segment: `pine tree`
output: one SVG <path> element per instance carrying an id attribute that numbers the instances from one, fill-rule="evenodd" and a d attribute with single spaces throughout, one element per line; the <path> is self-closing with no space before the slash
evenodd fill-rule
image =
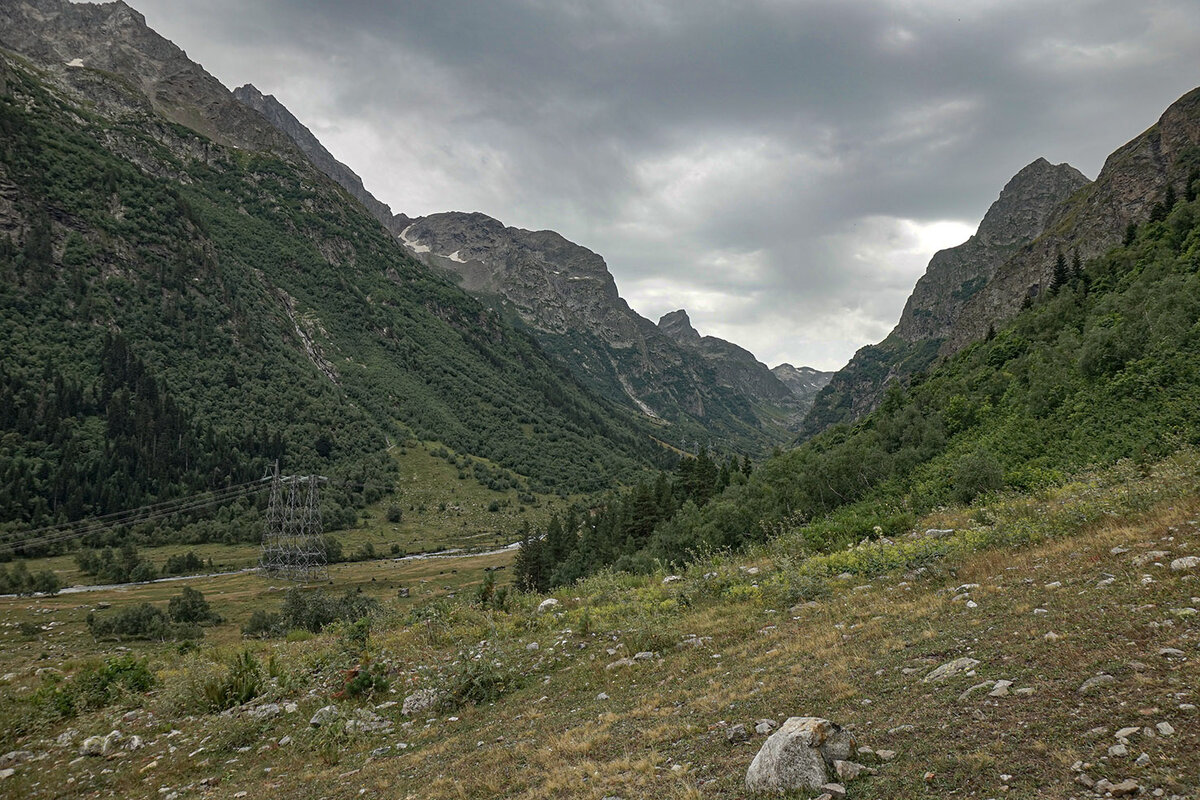
<path id="1" fill-rule="evenodd" d="M 1068 273 L 1067 262 L 1065 257 L 1060 249 L 1057 253 L 1050 286 L 1051 292 L 1057 292 L 1068 282 Z"/>

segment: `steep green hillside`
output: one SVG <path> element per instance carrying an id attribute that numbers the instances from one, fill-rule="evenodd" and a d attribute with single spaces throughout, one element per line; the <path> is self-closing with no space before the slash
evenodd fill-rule
<path id="1" fill-rule="evenodd" d="M 402 436 L 436 439 L 524 476 L 533 490 L 592 491 L 633 475 L 657 454 L 656 445 L 624 413 L 591 397 L 532 342 L 464 293 L 411 260 L 363 209 L 297 154 L 225 148 L 151 113 L 130 85 L 105 72 L 87 75 L 109 99 L 94 107 L 10 57 L 0 99 L 0 338 L 0 379 L 7 403 L 0 440 L 0 474 L 12 479 L 3 519 L 29 525 L 75 518 L 256 476 L 279 454 L 288 468 L 324 472 L 357 484 L 334 498 L 345 507 L 373 501 L 390 482 L 386 446 Z M 115 342 L 141 377 L 114 401 L 106 361 Z M 181 464 L 164 474 L 158 466 L 167 447 Z M 93 484 L 120 480 L 111 491 Z"/>

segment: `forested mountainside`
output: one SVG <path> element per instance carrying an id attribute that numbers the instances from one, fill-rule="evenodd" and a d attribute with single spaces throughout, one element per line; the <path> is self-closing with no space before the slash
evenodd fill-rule
<path id="1" fill-rule="evenodd" d="M 178 67 L 181 51 L 146 29 L 141 17 L 122 4 L 79 6 L 45 0 L 38 15 L 8 8 L 0 45 L 23 45 L 29 59 L 8 51 L 0 71 L 0 304 L 1 375 L 6 407 L 0 453 L 8 523 L 24 525 L 90 515 L 259 475 L 276 456 L 293 469 L 331 474 L 359 486 L 330 493 L 332 517 L 388 486 L 388 445 L 408 437 L 440 440 L 458 451 L 490 459 L 536 489 L 588 492 L 630 478 L 662 454 L 647 425 L 588 393 L 529 338 L 446 280 L 414 261 L 374 219 L 266 124 L 261 140 L 242 133 L 259 129 L 239 121 L 235 137 L 221 133 L 226 111 L 212 116 L 212 102 L 220 86 L 199 68 L 139 72 L 145 52 Z M 167 95 L 155 79 L 168 72 L 170 118 L 158 111 Z M 91 52 L 124 55 L 98 67 L 87 63 Z M 214 139 L 178 122 L 203 118 Z M 54 60 L 77 46 L 85 58 Z M 110 47 L 86 40 L 89 31 Z"/>
<path id="2" fill-rule="evenodd" d="M 264 115 L 324 172 L 345 188 L 400 239 L 416 258 L 449 276 L 470 293 L 528 330 L 545 350 L 594 393 L 649 417 L 672 424 L 659 435 L 677 445 L 693 448 L 696 442 L 715 443 L 727 449 L 764 453 L 772 445 L 787 442 L 811 402 L 811 392 L 793 393 L 747 350 L 712 336 L 677 337 L 633 311 L 621 296 L 602 256 L 549 230 L 531 231 L 510 227 L 482 213 L 443 212 L 415 218 L 395 213 L 368 192 L 359 176 L 335 158 L 281 102 L 248 84 L 233 91 L 236 99 Z"/>

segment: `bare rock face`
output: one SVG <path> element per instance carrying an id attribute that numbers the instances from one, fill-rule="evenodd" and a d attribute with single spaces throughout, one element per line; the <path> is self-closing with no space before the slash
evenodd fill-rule
<path id="1" fill-rule="evenodd" d="M 962 244 L 936 253 L 908 299 L 894 335 L 907 342 L 945 337 L 970 299 L 990 281 L 998 268 L 1021 247 L 1029 244 L 1041 233 L 1059 204 L 1089 183 L 1085 176 L 1069 164 L 1053 165 L 1040 157 L 1018 172 L 1006 185 L 983 218 L 975 235 Z"/>
<path id="2" fill-rule="evenodd" d="M 835 373 L 827 371 L 820 371 L 807 366 L 796 367 L 788 363 L 783 363 L 771 369 L 772 373 L 791 390 L 793 394 L 798 398 L 805 411 L 810 408 L 817 395 L 829 382 Z"/>
<path id="3" fill-rule="evenodd" d="M 120 0 L 110 3 L 73 3 L 68 0 L 17 0 L 0 4 L 0 44 L 46 67 L 61 84 L 70 86 L 110 114 L 121 108 L 130 111 L 147 102 L 154 111 L 215 141 L 247 149 L 292 149 L 290 143 L 260 115 L 238 103 L 223 85 L 175 45 L 149 28 L 142 15 Z M 95 70 L 121 75 L 141 94 L 115 95 L 109 82 L 95 79 Z"/>
<path id="4" fill-rule="evenodd" d="M 747 350 L 715 337 L 699 335 L 682 309 L 665 316 L 658 326 L 634 312 L 621 296 L 602 256 L 551 231 L 531 231 L 510 227 L 482 213 L 445 212 L 415 219 L 397 214 L 390 228 L 417 258 L 432 267 L 449 272 L 463 288 L 519 317 L 542 346 L 595 392 L 654 417 L 672 421 L 690 420 L 712 433 L 761 442 L 790 438 L 781 430 L 770 430 L 755 412 L 755 406 L 765 404 L 799 419 L 799 405 L 787 387 Z"/>
<path id="5" fill-rule="evenodd" d="M 815 717 L 791 717 L 767 739 L 749 767 L 745 783 L 747 790 L 753 792 L 777 792 L 801 789 L 818 790 L 828 783 L 836 761 L 848 761 L 856 751 L 854 735 L 827 719 Z"/>

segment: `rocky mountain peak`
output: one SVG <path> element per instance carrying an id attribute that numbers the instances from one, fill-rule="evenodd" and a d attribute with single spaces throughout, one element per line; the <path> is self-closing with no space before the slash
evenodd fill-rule
<path id="1" fill-rule="evenodd" d="M 1042 158 L 1038 158 L 1015 174 L 1006 184 L 983 218 L 975 235 L 962 244 L 936 253 L 908 299 L 894 335 L 909 343 L 944 337 L 957 321 L 964 307 L 992 278 L 998 268 L 1020 248 L 1029 244 L 1041 234 L 1055 210 L 1069 197 L 1089 183 L 1084 175 L 1067 163 L 1055 165 Z"/>
<path id="2" fill-rule="evenodd" d="M 702 338 L 692 325 L 685 309 L 679 309 L 662 316 L 658 322 L 658 328 L 665 334 L 677 343 L 687 345 L 699 343 Z"/>
<path id="3" fill-rule="evenodd" d="M 1069 163 L 1052 164 L 1044 158 L 1039 157 L 1011 178 L 983 217 L 976 234 L 981 244 L 996 246 L 1008 246 L 1027 243 L 1041 233 L 1054 209 L 1066 198 L 1090 181 Z"/>

